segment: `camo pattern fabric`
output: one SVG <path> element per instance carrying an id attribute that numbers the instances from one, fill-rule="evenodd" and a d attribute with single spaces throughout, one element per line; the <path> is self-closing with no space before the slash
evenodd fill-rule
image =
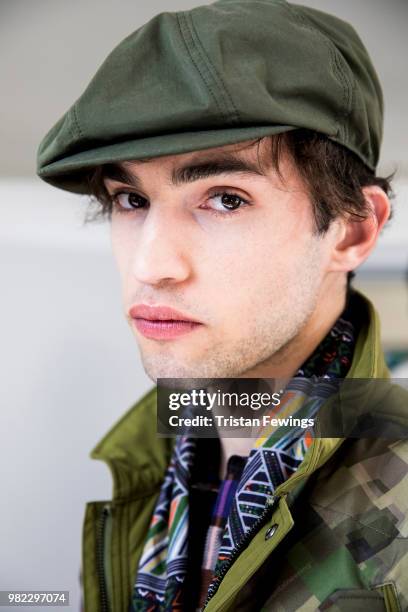
<path id="1" fill-rule="evenodd" d="M 238 594 L 234 609 L 266 612 L 359 611 L 389 611 L 402 612 L 408 609 L 408 440 L 363 439 L 345 440 L 330 460 L 298 491 L 287 500 L 295 525 L 267 561 Z M 257 605 L 253 602 L 257 593 Z"/>

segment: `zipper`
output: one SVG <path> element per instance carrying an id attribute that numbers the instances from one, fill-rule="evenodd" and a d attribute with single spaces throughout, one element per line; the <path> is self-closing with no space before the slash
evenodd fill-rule
<path id="1" fill-rule="evenodd" d="M 380 591 L 383 595 L 385 606 L 387 612 L 400 612 L 401 609 L 399 603 L 398 597 L 393 583 L 388 583 L 374 588 Z"/>
<path id="2" fill-rule="evenodd" d="M 284 488 L 287 481 L 283 484 L 279 485 L 274 494 L 267 499 L 265 507 L 262 513 L 232 552 L 230 557 L 220 571 L 216 572 L 212 581 L 209 586 L 206 599 L 200 612 L 203 612 L 208 605 L 210 601 L 216 593 L 222 580 L 227 572 L 255 534 L 266 522 L 277 506 L 280 498 L 288 495 L 290 490 L 293 490 L 299 481 L 301 482 L 308 474 L 307 471 L 300 474 L 297 471 L 290 479 L 291 486 L 289 491 L 285 490 L 278 492 L 279 489 Z M 309 462 L 314 468 L 317 462 L 320 445 L 316 443 L 319 439 L 315 438 L 310 449 L 311 455 Z M 308 472 L 312 471 L 310 466 Z"/>
<path id="3" fill-rule="evenodd" d="M 262 513 L 236 546 L 232 551 L 229 559 L 215 575 L 209 586 L 206 599 L 201 610 L 203 611 L 207 606 L 217 591 L 222 580 L 235 561 L 236 559 L 247 546 L 254 535 L 267 521 L 276 508 L 278 504 L 280 496 L 273 495 L 267 499 L 266 505 Z"/>
<path id="4" fill-rule="evenodd" d="M 100 612 L 109 612 L 110 606 L 106 576 L 105 556 L 106 546 L 107 523 L 111 515 L 110 510 L 110 504 L 105 504 L 100 515 L 97 528 L 97 541 L 96 554 L 97 572 L 99 585 L 101 606 L 100 608 Z"/>

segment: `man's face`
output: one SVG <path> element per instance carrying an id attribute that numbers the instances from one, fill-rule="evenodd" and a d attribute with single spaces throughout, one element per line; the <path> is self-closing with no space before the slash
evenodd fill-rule
<path id="1" fill-rule="evenodd" d="M 331 230 L 321 237 L 316 232 L 311 204 L 305 188 L 290 160 L 283 158 L 281 167 L 282 181 L 275 170 L 264 159 L 269 143 L 267 139 L 259 146 L 231 145 L 204 151 L 120 164 L 128 177 L 126 181 L 110 178 L 105 179 L 106 188 L 115 198 L 111 224 L 113 250 L 121 276 L 125 314 L 138 343 L 146 372 L 152 378 L 211 378 L 255 375 L 271 362 L 305 330 L 316 313 L 333 245 Z M 159 307 L 176 309 L 181 317 L 197 323 L 174 322 L 173 316 Z"/>

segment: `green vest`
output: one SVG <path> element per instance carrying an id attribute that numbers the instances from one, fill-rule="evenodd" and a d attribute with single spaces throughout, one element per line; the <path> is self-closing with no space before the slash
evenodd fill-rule
<path id="1" fill-rule="evenodd" d="M 218 589 L 205 607 L 206 612 L 261 611 L 281 612 L 325 610 L 350 612 L 364 610 L 372 612 L 408 610 L 408 440 L 379 438 L 352 439 L 336 438 L 315 438 L 295 474 L 276 489 L 274 509 L 268 522 L 255 533 L 246 548 L 241 552 L 223 578 Z M 113 477 L 113 500 L 88 503 L 84 520 L 82 569 L 85 612 L 128 612 L 138 564 L 155 504 L 171 455 L 174 439 L 156 437 L 156 391 L 155 387 L 129 410 L 92 451 L 91 457 L 108 463 Z M 359 333 L 348 378 L 389 378 L 380 344 L 380 332 L 378 315 L 368 300 L 357 293 L 357 298 L 365 323 Z M 398 386 L 391 386 L 378 411 L 385 427 L 392 422 L 406 429 L 408 425 L 408 394 Z"/>

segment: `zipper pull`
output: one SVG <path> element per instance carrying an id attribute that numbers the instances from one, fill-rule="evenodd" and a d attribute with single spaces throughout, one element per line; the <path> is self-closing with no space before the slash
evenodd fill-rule
<path id="1" fill-rule="evenodd" d="M 278 500 L 278 498 L 276 495 L 272 494 L 268 496 L 268 497 L 266 500 L 266 506 L 269 509 L 274 506 L 275 506 Z"/>
<path id="2" fill-rule="evenodd" d="M 269 496 L 266 501 L 266 509 L 267 507 L 269 512 L 277 506 L 281 498 L 285 498 L 288 496 L 288 492 L 277 493 L 275 492 Z"/>
<path id="3" fill-rule="evenodd" d="M 267 514 L 271 514 L 279 504 L 279 500 L 281 497 L 281 495 L 272 494 L 267 498 L 265 506 L 265 511 L 263 511 Z"/>

